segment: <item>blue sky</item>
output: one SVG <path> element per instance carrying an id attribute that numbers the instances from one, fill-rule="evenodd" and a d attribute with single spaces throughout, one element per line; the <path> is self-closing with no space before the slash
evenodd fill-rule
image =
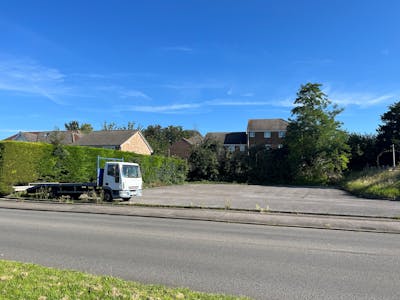
<path id="1" fill-rule="evenodd" d="M 338 117 L 343 123 L 343 128 L 351 132 L 374 133 L 380 122 L 380 116 L 390 104 L 400 100 L 400 1 L 380 0 L 303 0 L 178 0 L 52 1 L 5 1 L 0 1 L 0 139 L 22 131 L 52 130 L 56 127 L 63 129 L 64 123 L 74 120 L 84 123 L 91 123 L 95 129 L 100 129 L 105 121 L 125 125 L 130 121 L 145 127 L 152 124 L 179 125 L 187 129 L 196 129 L 204 134 L 211 131 L 245 131 L 248 119 L 265 118 L 290 118 L 293 101 L 301 84 L 316 82 L 323 84 L 323 89 L 330 99 L 346 110 Z"/>

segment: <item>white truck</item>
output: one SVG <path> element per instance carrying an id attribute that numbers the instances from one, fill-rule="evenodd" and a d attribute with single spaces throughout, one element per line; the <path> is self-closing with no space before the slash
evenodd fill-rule
<path id="1" fill-rule="evenodd" d="M 96 183 L 92 182 L 84 183 L 60 183 L 56 182 L 36 183 L 34 184 L 26 190 L 29 193 L 36 193 L 44 190 L 48 191 L 51 198 L 55 198 L 63 195 L 67 195 L 74 199 L 78 199 L 81 195 L 90 191 L 94 191 L 98 193 L 103 192 L 103 197 L 104 201 L 111 201 L 114 199 L 118 199 L 128 200 L 134 196 L 142 196 L 142 188 L 143 182 L 140 167 L 137 163 L 125 162 L 121 159 L 99 157 L 97 159 L 97 179 Z M 104 168 L 100 168 L 101 161 L 105 159 Z"/>

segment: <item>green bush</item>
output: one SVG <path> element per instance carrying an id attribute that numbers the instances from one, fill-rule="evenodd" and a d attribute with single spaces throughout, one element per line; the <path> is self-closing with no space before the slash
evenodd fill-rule
<path id="1" fill-rule="evenodd" d="M 10 194 L 13 185 L 19 185 L 39 181 L 78 182 L 95 182 L 97 169 L 96 171 L 97 156 L 120 158 L 124 158 L 124 161 L 140 163 L 143 179 L 146 185 L 173 184 L 183 183 L 186 179 L 186 175 L 188 169 L 186 161 L 180 159 L 157 156 L 146 156 L 133 153 L 107 149 L 73 146 L 68 146 L 21 142 L 5 141 L 0 142 L 0 195 Z"/>

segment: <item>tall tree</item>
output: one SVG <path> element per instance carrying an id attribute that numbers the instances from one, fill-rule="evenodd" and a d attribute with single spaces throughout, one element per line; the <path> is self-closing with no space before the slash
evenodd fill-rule
<path id="1" fill-rule="evenodd" d="M 78 121 L 74 120 L 64 124 L 66 130 L 71 131 L 80 131 L 84 133 L 88 133 L 92 131 L 93 131 L 93 129 L 92 125 L 88 123 L 83 123 L 81 126 Z"/>
<path id="2" fill-rule="evenodd" d="M 220 159 L 223 157 L 224 153 L 223 145 L 220 143 L 212 139 L 207 139 L 201 144 L 195 147 L 192 152 L 188 160 L 189 164 L 189 171 L 188 178 L 191 180 L 207 180 L 216 181 L 220 179 Z"/>
<path id="3" fill-rule="evenodd" d="M 127 125 L 118 125 L 114 122 L 109 122 L 111 123 L 105 122 L 104 123 L 102 129 L 103 130 L 141 130 L 142 128 L 139 124 L 137 127 L 135 122 L 128 121 Z"/>
<path id="4" fill-rule="evenodd" d="M 84 133 L 89 133 L 93 131 L 93 129 L 92 125 L 88 123 L 85 123 L 80 126 L 80 131 Z"/>
<path id="5" fill-rule="evenodd" d="M 315 83 L 308 83 L 301 86 L 294 103 L 295 107 L 291 110 L 293 119 L 290 119 L 285 140 L 285 144 L 288 148 L 288 158 L 292 176 L 297 182 L 312 183 L 320 183 L 324 184 L 333 182 L 341 177 L 342 171 L 346 169 L 349 158 L 349 148 L 346 143 L 347 139 L 347 135 L 341 128 L 341 123 L 334 119 L 343 111 L 333 104 L 321 90 L 321 84 Z"/>
<path id="6" fill-rule="evenodd" d="M 379 126 L 378 130 L 377 141 L 378 146 L 380 149 L 380 151 L 387 150 L 393 143 L 399 150 L 400 146 L 400 101 L 389 106 L 389 110 L 381 116 L 381 120 L 383 124 Z"/>
<path id="7" fill-rule="evenodd" d="M 154 154 L 161 155 L 168 155 L 168 150 L 171 145 L 182 138 L 188 138 L 192 136 L 197 133 L 195 131 L 185 130 L 180 126 L 173 126 L 171 125 L 167 127 L 163 127 L 159 125 L 150 125 L 142 131 L 147 140 L 150 144 L 154 150 Z"/>
<path id="8" fill-rule="evenodd" d="M 80 126 L 78 121 L 74 120 L 72 121 L 71 121 L 67 123 L 65 123 L 65 126 L 64 124 L 66 130 L 71 131 L 78 131 L 80 130 Z"/>
<path id="9" fill-rule="evenodd" d="M 352 133 L 349 134 L 348 143 L 351 153 L 351 157 L 348 166 L 350 170 L 361 170 L 366 167 L 371 166 L 376 166 L 377 156 L 379 153 L 377 146 L 377 140 L 375 135 Z"/>

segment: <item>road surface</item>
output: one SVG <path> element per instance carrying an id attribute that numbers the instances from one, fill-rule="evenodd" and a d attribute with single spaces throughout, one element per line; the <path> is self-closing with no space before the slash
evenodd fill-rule
<path id="1" fill-rule="evenodd" d="M 248 296 L 258 299 L 400 299 L 400 235 L 274 227 L 195 221 L 116 216 L 14 210 L 0 209 L 0 258 L 35 263 L 55 267 L 80 270 L 97 274 L 106 274 L 140 282 L 189 287 L 195 290 Z"/>

